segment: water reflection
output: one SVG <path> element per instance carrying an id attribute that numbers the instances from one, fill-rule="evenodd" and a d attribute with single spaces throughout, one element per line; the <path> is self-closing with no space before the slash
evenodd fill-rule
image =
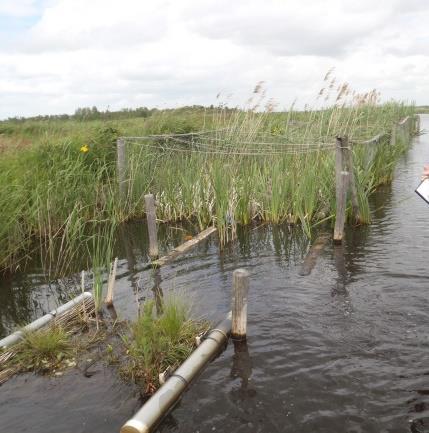
<path id="1" fill-rule="evenodd" d="M 256 393 L 254 389 L 249 388 L 249 380 L 252 374 L 252 361 L 249 352 L 247 341 L 241 341 L 233 340 L 232 342 L 234 346 L 234 352 L 232 360 L 232 365 L 230 375 L 232 379 L 240 378 L 241 382 L 240 388 L 232 391 L 240 399 L 244 399 L 250 396 L 251 397 L 255 396 Z"/>
<path id="2" fill-rule="evenodd" d="M 152 271 L 153 281 L 154 283 L 152 289 L 153 294 L 155 301 L 156 310 L 157 314 L 161 314 L 163 311 L 163 299 L 164 295 L 161 286 L 162 281 L 161 274 L 161 270 L 162 269 L 158 268 Z"/>

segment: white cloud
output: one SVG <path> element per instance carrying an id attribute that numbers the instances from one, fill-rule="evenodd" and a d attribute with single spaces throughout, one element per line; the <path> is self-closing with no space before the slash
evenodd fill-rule
<path id="1" fill-rule="evenodd" d="M 175 106 L 183 104 L 216 104 L 216 95 L 221 91 L 225 97 L 232 93 L 231 105 L 246 101 L 257 81 L 264 80 L 271 95 L 279 102 L 280 107 L 289 106 L 297 97 L 299 106 L 314 101 L 326 71 L 334 65 L 338 77 L 361 92 L 377 87 L 385 98 L 403 98 L 427 104 L 429 53 L 429 32 L 425 29 L 429 18 L 429 8 L 424 1 L 381 0 L 375 5 L 368 0 L 357 2 L 303 0 L 299 3 L 285 0 L 206 0 L 162 0 L 155 2 L 144 0 L 45 0 L 40 18 L 30 30 L 22 31 L 17 42 L 0 52 L 0 117 L 46 113 L 71 112 L 78 106 L 96 105 L 101 108 L 117 108 L 140 105 Z M 41 2 L 0 0 L 0 14 L 30 14 Z"/>
<path id="2" fill-rule="evenodd" d="M 21 17 L 28 16 L 32 15 L 36 13 L 38 9 L 36 0 L 0 0 L 0 15 L 5 15 L 15 17 Z"/>

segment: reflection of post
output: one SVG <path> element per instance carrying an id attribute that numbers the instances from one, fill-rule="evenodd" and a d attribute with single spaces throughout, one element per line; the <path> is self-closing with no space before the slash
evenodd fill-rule
<path id="1" fill-rule="evenodd" d="M 163 309 L 163 293 L 161 287 L 162 280 L 161 276 L 161 272 L 160 268 L 156 268 L 153 270 L 154 284 L 154 285 L 152 289 L 154 296 L 157 314 L 158 314 L 162 313 Z"/>
<path id="2" fill-rule="evenodd" d="M 247 343 L 245 340 L 241 341 L 233 340 L 234 348 L 233 362 L 230 375 L 233 378 L 239 377 L 241 380 L 241 391 L 247 391 L 249 379 L 252 373 L 252 362 L 249 353 Z"/>
<path id="3" fill-rule="evenodd" d="M 131 284 L 132 291 L 135 301 L 137 308 L 137 313 L 139 312 L 140 308 L 139 287 L 138 282 L 138 278 L 135 271 L 136 263 L 136 259 L 133 246 L 131 233 L 128 225 L 126 224 L 121 224 L 119 227 L 119 231 L 121 246 L 121 250 L 124 249 L 127 261 L 127 266 L 129 273 L 129 280 Z"/>
<path id="4" fill-rule="evenodd" d="M 333 296 L 338 295 L 346 295 L 347 293 L 346 287 L 347 281 L 347 272 L 345 264 L 344 250 L 342 245 L 334 245 L 334 259 L 338 277 L 337 280 L 336 287 L 333 289 L 332 294 Z"/>

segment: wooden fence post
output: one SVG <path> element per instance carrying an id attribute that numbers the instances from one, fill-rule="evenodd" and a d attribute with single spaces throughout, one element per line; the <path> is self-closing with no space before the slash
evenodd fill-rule
<path id="1" fill-rule="evenodd" d="M 148 194 L 144 196 L 145 202 L 145 207 L 147 222 L 149 238 L 149 256 L 152 258 L 157 258 L 159 255 L 157 235 L 156 214 L 155 200 L 153 194 Z"/>
<path id="2" fill-rule="evenodd" d="M 231 335 L 234 340 L 245 340 L 247 332 L 247 300 L 249 284 L 249 272 L 244 269 L 236 269 L 233 273 L 232 311 L 232 322 Z"/>
<path id="3" fill-rule="evenodd" d="M 126 153 L 125 142 L 123 138 L 119 138 L 117 141 L 117 171 L 119 186 L 119 194 L 120 200 L 125 200 L 127 194 L 126 175 Z"/>
<path id="4" fill-rule="evenodd" d="M 353 217 L 354 215 L 355 222 L 360 223 L 360 217 L 359 204 L 356 183 L 355 173 L 354 168 L 353 153 L 347 137 L 341 138 L 342 144 L 342 150 L 345 151 L 346 161 L 345 167 L 349 173 L 349 183 L 351 198 Z"/>
<path id="5" fill-rule="evenodd" d="M 105 303 L 107 307 L 112 307 L 113 305 L 114 291 L 116 276 L 118 260 L 116 257 L 112 266 L 109 274 L 108 281 L 107 294 L 105 299 Z"/>
<path id="6" fill-rule="evenodd" d="M 335 167 L 336 173 L 336 215 L 334 233 L 334 243 L 341 243 L 342 241 L 344 229 L 346 213 L 346 207 L 349 173 L 344 170 L 346 157 L 345 156 L 343 142 L 341 138 L 337 136 L 336 145 L 336 163 Z"/>

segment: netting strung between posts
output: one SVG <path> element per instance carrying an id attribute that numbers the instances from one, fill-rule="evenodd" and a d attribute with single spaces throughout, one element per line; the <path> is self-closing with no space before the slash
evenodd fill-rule
<path id="1" fill-rule="evenodd" d="M 289 137 L 285 136 L 256 132 L 221 130 L 205 131 L 192 133 L 178 134 L 167 134 L 151 135 L 140 137 L 124 137 L 124 142 L 145 147 L 149 149 L 167 152 L 198 153 L 210 155 L 265 156 L 293 154 L 301 154 L 331 150 L 335 148 L 335 140 L 329 141 L 318 140 L 312 141 L 308 140 L 301 142 L 291 142 Z"/>

